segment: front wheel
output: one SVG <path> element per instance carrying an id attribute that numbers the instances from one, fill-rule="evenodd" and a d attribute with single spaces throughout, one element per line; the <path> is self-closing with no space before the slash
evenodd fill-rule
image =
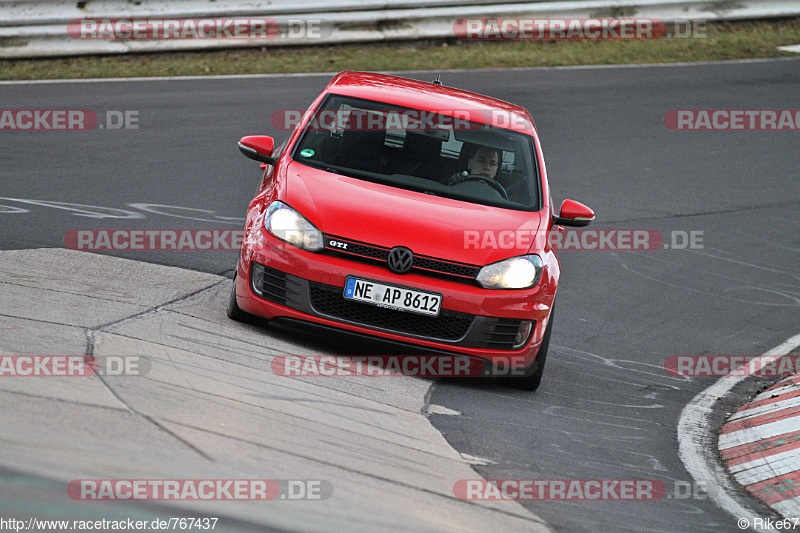
<path id="1" fill-rule="evenodd" d="M 544 370 L 547 355 L 549 347 L 550 337 L 553 325 L 553 310 L 551 309 L 549 320 L 538 354 L 532 366 L 527 369 L 524 376 L 510 378 L 509 385 L 515 388 L 532 391 L 536 390 L 540 385 Z M 535 371 L 529 374 L 529 371 L 536 367 Z"/>
<path id="2" fill-rule="evenodd" d="M 250 314 L 244 311 L 239 308 L 236 293 L 236 280 L 237 276 L 235 273 L 231 291 L 227 308 L 227 315 L 230 319 L 241 322 L 248 322 L 252 317 Z"/>

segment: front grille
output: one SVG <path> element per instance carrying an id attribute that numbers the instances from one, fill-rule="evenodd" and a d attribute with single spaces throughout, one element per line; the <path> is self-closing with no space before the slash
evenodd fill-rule
<path id="1" fill-rule="evenodd" d="M 456 341 L 465 336 L 474 319 L 472 315 L 442 309 L 438 317 L 426 316 L 388 309 L 344 299 L 341 288 L 317 283 L 310 283 L 310 294 L 312 307 L 318 313 L 359 325 L 439 340 Z"/>
<path id="2" fill-rule="evenodd" d="M 473 279 L 476 277 L 480 269 L 479 267 L 457 263 L 452 263 L 415 255 L 414 258 L 414 268 L 423 269 Z"/>
<path id="3" fill-rule="evenodd" d="M 492 317 L 485 320 L 477 330 L 475 338 L 476 344 L 489 349 L 504 350 L 510 350 L 514 349 L 516 339 L 522 320 L 518 319 L 504 318 L 496 318 Z"/>
<path id="4" fill-rule="evenodd" d="M 353 255 L 358 255 L 384 262 L 387 260 L 389 249 L 373 246 L 365 245 L 353 242 L 348 242 L 347 250 L 336 250 L 344 254 Z"/>
<path id="5" fill-rule="evenodd" d="M 475 279 L 480 270 L 479 266 L 456 262 L 414 254 L 414 263 L 411 271 L 419 274 L 443 278 L 464 283 L 475 284 Z M 329 235 L 325 235 L 325 249 L 326 253 L 357 261 L 385 265 L 390 248 L 369 244 Z M 344 248 L 331 245 L 331 241 L 344 243 L 348 246 Z"/>

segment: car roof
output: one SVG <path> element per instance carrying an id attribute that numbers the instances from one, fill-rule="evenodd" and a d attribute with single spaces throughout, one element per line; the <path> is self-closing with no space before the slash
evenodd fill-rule
<path id="1" fill-rule="evenodd" d="M 336 76 L 326 89 L 329 93 L 376 101 L 450 115 L 452 111 L 468 112 L 472 120 L 533 135 L 535 126 L 529 113 L 522 107 L 494 98 L 455 88 L 389 75 L 367 72 L 345 71 Z"/>

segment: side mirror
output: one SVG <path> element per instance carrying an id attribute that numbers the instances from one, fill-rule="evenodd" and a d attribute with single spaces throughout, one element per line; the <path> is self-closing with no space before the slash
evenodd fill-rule
<path id="1" fill-rule="evenodd" d="M 259 135 L 249 135 L 241 138 L 238 142 L 238 147 L 241 153 L 247 157 L 254 160 L 272 165 L 277 164 L 277 159 L 272 156 L 274 145 L 274 141 L 272 137 Z"/>
<path id="2" fill-rule="evenodd" d="M 559 216 L 554 216 L 554 224 L 576 227 L 583 227 L 588 225 L 595 219 L 595 214 L 593 210 L 586 206 L 578 202 L 568 199 L 563 201 L 560 209 Z"/>

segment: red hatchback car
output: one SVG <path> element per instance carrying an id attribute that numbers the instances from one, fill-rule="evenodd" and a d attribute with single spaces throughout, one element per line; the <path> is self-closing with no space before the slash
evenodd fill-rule
<path id="1" fill-rule="evenodd" d="M 566 226 L 585 226 L 595 218 L 592 209 L 567 199 L 555 215 L 543 157 L 533 120 L 524 108 L 489 97 L 433 83 L 371 73 L 343 72 L 335 77 L 305 113 L 287 141 L 275 152 L 270 136 L 247 136 L 238 141 L 241 152 L 262 163 L 265 172 L 257 194 L 249 205 L 243 242 L 227 314 L 238 321 L 251 315 L 329 327 L 420 347 L 437 353 L 458 354 L 478 358 L 497 372 L 515 370 L 514 384 L 535 390 L 541 381 L 552 325 L 552 313 L 560 272 L 556 251 L 545 236 Z"/>

